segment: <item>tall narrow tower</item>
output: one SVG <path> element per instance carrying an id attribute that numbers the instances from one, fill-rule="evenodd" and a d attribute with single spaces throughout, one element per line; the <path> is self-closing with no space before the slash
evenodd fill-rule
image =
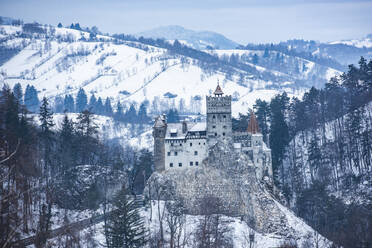
<path id="1" fill-rule="evenodd" d="M 207 138 L 208 148 L 212 146 L 219 140 L 224 140 L 232 141 L 232 131 L 231 108 L 231 96 L 224 96 L 221 88 L 218 83 L 216 89 L 212 96 L 206 96 L 207 112 Z"/>
<path id="2" fill-rule="evenodd" d="M 165 170 L 165 140 L 167 125 L 166 121 L 166 117 L 164 115 L 162 116 L 158 116 L 155 120 L 154 126 L 153 127 L 154 147 L 154 160 L 155 170 L 158 172 Z"/>

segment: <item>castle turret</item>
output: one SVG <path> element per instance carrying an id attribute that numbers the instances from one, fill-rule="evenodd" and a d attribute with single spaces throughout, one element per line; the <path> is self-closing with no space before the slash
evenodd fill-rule
<path id="1" fill-rule="evenodd" d="M 218 139 L 223 140 L 221 139 L 232 140 L 232 131 L 231 108 L 231 96 L 223 96 L 223 92 L 219 84 L 218 84 L 214 93 L 214 96 L 206 96 L 207 112 L 207 139 L 208 147 L 210 147 L 216 143 Z"/>
<path id="2" fill-rule="evenodd" d="M 154 147 L 154 160 L 155 170 L 159 172 L 165 170 L 165 139 L 167 126 L 166 119 L 165 115 L 161 116 L 158 116 L 155 120 L 154 126 L 153 127 Z"/>

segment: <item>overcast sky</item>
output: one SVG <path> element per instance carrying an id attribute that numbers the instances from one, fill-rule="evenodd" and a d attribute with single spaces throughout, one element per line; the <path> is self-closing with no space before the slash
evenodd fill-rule
<path id="1" fill-rule="evenodd" d="M 101 31 L 112 33 L 136 33 L 159 26 L 172 25 L 180 25 L 193 30 L 206 30 L 218 32 L 233 40 L 243 44 L 250 42 L 276 42 L 289 39 L 298 38 L 326 41 L 355 38 L 361 38 L 372 31 L 372 0 L 274 0 L 137 0 L 0 0 L 0 15 L 22 19 L 27 22 L 34 21 L 46 24 L 57 25 L 59 21 L 64 25 L 79 22 L 81 26 L 98 26 Z"/>

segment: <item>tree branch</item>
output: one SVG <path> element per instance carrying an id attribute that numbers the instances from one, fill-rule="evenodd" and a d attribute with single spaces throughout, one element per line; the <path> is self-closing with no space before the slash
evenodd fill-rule
<path id="1" fill-rule="evenodd" d="M 0 161 L 0 164 L 4 163 L 13 157 L 17 152 L 20 145 L 20 139 L 18 139 L 18 142 L 16 148 L 13 153 L 12 153 L 6 158 Z"/>

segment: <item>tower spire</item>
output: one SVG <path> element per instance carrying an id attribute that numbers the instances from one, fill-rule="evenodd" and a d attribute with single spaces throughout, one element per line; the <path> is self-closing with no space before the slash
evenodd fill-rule
<path id="1" fill-rule="evenodd" d="M 214 90 L 214 95 L 219 96 L 223 95 L 223 92 L 219 84 L 219 80 L 217 78 L 217 86 L 215 92 Z"/>
<path id="2" fill-rule="evenodd" d="M 248 125 L 247 132 L 254 134 L 258 133 L 260 132 L 257 120 L 255 115 L 253 111 L 251 109 L 250 112 L 250 120 Z"/>

